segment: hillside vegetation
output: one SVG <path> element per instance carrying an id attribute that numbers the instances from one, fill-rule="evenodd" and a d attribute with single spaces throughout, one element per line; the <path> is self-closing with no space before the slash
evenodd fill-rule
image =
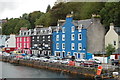
<path id="1" fill-rule="evenodd" d="M 120 2 L 105 2 L 107 3 L 103 2 L 70 2 L 68 3 L 60 3 L 56 5 L 51 8 L 49 4 L 47 10 L 46 8 L 46 13 L 44 13 L 40 11 L 35 11 L 31 13 L 27 14 L 25 13 L 21 16 L 19 17 L 21 18 L 14 18 L 8 19 L 7 18 L 8 22 L 3 24 L 3 28 L 2 30 L 3 34 L 4 34 L 8 35 L 12 33 L 14 34 L 18 34 L 19 31 L 21 27 L 33 28 L 37 25 L 43 25 L 44 27 L 53 26 L 57 25 L 57 21 L 60 19 L 65 19 L 66 15 L 71 13 L 72 11 L 74 20 L 78 20 L 91 18 L 91 15 L 94 14 L 99 14 L 101 16 L 101 20 L 102 24 L 106 27 L 106 31 L 108 28 L 110 23 L 112 22 L 116 25 L 115 26 L 119 27 L 120 25 Z"/>

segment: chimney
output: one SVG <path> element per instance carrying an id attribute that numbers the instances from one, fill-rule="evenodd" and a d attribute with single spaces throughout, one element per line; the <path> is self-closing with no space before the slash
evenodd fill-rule
<path id="1" fill-rule="evenodd" d="M 93 24 L 95 22 L 96 23 L 100 23 L 100 18 L 101 16 L 100 15 L 92 14 L 92 18 Z"/>
<path id="2" fill-rule="evenodd" d="M 72 22 L 73 18 L 73 15 L 69 14 L 66 16 L 66 22 Z"/>
<path id="3" fill-rule="evenodd" d="M 114 24 L 112 23 L 110 23 L 110 29 L 114 29 Z"/>

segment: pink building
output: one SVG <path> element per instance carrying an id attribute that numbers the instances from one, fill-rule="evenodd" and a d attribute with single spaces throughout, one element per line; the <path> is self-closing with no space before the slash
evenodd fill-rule
<path id="1" fill-rule="evenodd" d="M 16 50 L 21 51 L 19 52 L 30 54 L 31 52 L 30 47 L 31 49 L 31 37 L 29 36 L 21 36 L 23 37 L 19 36 L 17 37 L 16 38 Z"/>
<path id="2" fill-rule="evenodd" d="M 21 28 L 19 36 L 16 37 L 16 50 L 21 52 L 24 53 L 31 54 L 31 35 L 33 30 L 29 30 L 25 28 Z"/>

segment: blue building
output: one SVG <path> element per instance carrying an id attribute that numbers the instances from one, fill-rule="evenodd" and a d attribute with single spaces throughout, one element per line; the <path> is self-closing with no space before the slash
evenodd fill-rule
<path id="1" fill-rule="evenodd" d="M 78 21 L 73 21 L 72 15 L 67 15 L 66 20 L 62 25 L 63 26 L 57 26 L 55 30 L 53 32 L 53 55 L 56 56 L 66 57 L 71 56 L 75 56 L 75 58 L 85 59 L 87 58 L 86 53 L 87 55 L 87 29 L 85 29 L 82 25 L 78 26 L 76 22 Z"/>

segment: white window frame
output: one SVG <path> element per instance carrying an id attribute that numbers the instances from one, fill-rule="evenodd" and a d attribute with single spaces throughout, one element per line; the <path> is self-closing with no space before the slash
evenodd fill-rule
<path id="1" fill-rule="evenodd" d="M 73 43 L 71 43 L 71 50 L 75 50 L 75 44 Z M 73 47 L 74 47 L 74 48 L 73 49 Z"/>
<path id="2" fill-rule="evenodd" d="M 62 33 L 65 33 L 65 27 L 62 28 Z"/>
<path id="3" fill-rule="evenodd" d="M 24 37 L 24 42 L 26 42 L 26 37 Z"/>
<path id="4" fill-rule="evenodd" d="M 65 41 L 65 34 L 63 34 L 62 37 L 62 41 Z"/>
<path id="5" fill-rule="evenodd" d="M 82 50 L 82 43 L 78 43 L 78 50 Z M 81 47 L 81 48 L 80 49 L 80 47 Z"/>
<path id="6" fill-rule="evenodd" d="M 78 35 L 78 40 L 82 40 L 82 34 L 80 32 Z M 81 34 L 81 39 L 80 37 Z"/>
<path id="7" fill-rule="evenodd" d="M 19 42 L 19 38 L 17 38 L 17 42 Z"/>
<path id="8" fill-rule="evenodd" d="M 50 38 L 50 36 L 47 37 Z"/>
<path id="9" fill-rule="evenodd" d="M 81 32 L 81 29 L 78 29 L 79 32 Z"/>
<path id="10" fill-rule="evenodd" d="M 59 41 L 59 35 L 56 35 L 56 41 Z"/>
<path id="11" fill-rule="evenodd" d="M 39 39 L 39 36 L 37 36 L 37 39 Z"/>
<path id="12" fill-rule="evenodd" d="M 71 34 L 71 39 L 72 41 L 75 40 L 75 35 L 76 34 Z M 74 35 L 74 37 L 72 36 Z"/>
<path id="13" fill-rule="evenodd" d="M 27 37 L 27 41 L 29 41 L 29 37 Z"/>
<path id="14" fill-rule="evenodd" d="M 56 43 L 56 49 L 59 49 L 59 43 Z"/>
<path id="15" fill-rule="evenodd" d="M 65 43 L 62 43 L 62 49 L 65 49 Z"/>
<path id="16" fill-rule="evenodd" d="M 75 26 L 72 26 L 71 28 L 71 32 L 74 32 L 75 30 Z"/>
<path id="17" fill-rule="evenodd" d="M 22 37 L 20 37 L 20 43 L 22 41 Z"/>

